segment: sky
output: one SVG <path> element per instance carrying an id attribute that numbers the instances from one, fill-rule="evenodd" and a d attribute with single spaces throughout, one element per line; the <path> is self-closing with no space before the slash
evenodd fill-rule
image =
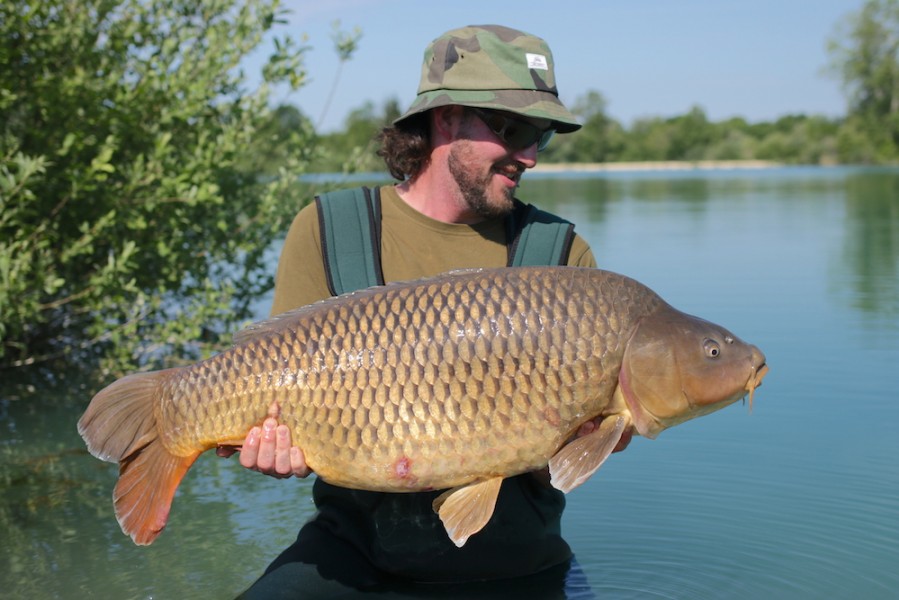
<path id="1" fill-rule="evenodd" d="M 865 0 L 455 0 L 451 2 L 420 0 L 283 0 L 289 23 L 276 29 L 276 34 L 304 38 L 309 48 L 304 61 L 311 81 L 298 91 L 276 90 L 272 102 L 296 105 L 325 132 L 341 128 L 347 114 L 370 100 L 378 109 L 387 99 L 396 98 L 404 110 L 415 98 L 425 46 L 445 31 L 470 24 L 502 24 L 546 39 L 553 53 L 560 98 L 568 106 L 591 90 L 600 92 L 607 101 L 606 113 L 628 127 L 636 118 L 680 116 L 698 105 L 712 122 L 738 116 L 751 122 L 770 121 L 788 114 L 839 116 L 846 113 L 846 99 L 840 81 L 827 71 L 830 59 L 826 44 L 847 16 L 860 10 Z M 362 35 L 355 56 L 340 68 L 331 37 L 335 20 L 343 30 L 361 29 Z M 250 83 L 258 79 L 259 66 L 272 49 L 268 41 L 243 64 Z"/>

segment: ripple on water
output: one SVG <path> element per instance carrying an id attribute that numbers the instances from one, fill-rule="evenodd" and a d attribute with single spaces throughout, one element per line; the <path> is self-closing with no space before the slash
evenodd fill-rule
<path id="1" fill-rule="evenodd" d="M 698 598 L 819 597 L 821 589 L 833 591 L 833 597 L 851 597 L 861 589 L 885 596 L 899 588 L 897 541 L 899 537 L 899 501 L 889 492 L 896 487 L 896 468 L 889 462 L 887 452 L 870 457 L 887 475 L 883 479 L 867 477 L 853 469 L 857 457 L 827 461 L 799 448 L 789 452 L 779 444 L 763 445 L 740 436 L 709 439 L 705 432 L 701 435 L 675 435 L 651 445 L 637 441 L 627 452 L 604 466 L 594 479 L 569 497 L 564 530 L 597 593 L 619 598 Z M 879 467 L 869 462 L 864 472 Z"/>

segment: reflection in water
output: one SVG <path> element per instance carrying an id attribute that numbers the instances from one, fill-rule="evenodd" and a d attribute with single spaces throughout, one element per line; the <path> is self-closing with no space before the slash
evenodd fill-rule
<path id="1" fill-rule="evenodd" d="M 845 263 L 839 271 L 852 273 L 855 292 L 851 297 L 852 306 L 863 311 L 899 317 L 899 175 L 894 171 L 876 171 L 854 174 L 846 179 L 846 241 L 841 255 Z"/>

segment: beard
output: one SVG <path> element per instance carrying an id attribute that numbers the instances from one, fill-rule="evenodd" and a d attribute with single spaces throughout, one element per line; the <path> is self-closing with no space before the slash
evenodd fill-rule
<path id="1" fill-rule="evenodd" d="M 477 170 L 478 161 L 473 159 L 466 143 L 462 142 L 455 145 L 448 156 L 448 168 L 459 189 L 467 208 L 478 215 L 487 219 L 507 216 L 513 209 L 514 189 L 505 188 L 499 193 L 493 192 L 491 185 L 494 173 L 501 173 L 511 177 L 517 177 L 524 169 L 517 161 L 511 160 L 494 164 L 487 171 L 482 173 Z"/>

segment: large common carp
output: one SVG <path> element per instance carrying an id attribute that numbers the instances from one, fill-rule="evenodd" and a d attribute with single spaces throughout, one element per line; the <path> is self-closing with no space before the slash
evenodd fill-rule
<path id="1" fill-rule="evenodd" d="M 249 429 L 263 421 L 274 406 L 317 475 L 338 486 L 392 492 L 447 489 L 434 503 L 449 535 L 459 547 L 490 520 L 502 478 L 549 466 L 553 486 L 566 492 L 579 485 L 600 467 L 627 429 L 652 439 L 665 428 L 724 407 L 753 392 L 767 371 L 764 354 L 721 327 L 674 309 L 647 287 L 629 278 L 597 269 L 569 267 L 526 267 L 460 271 L 422 280 L 372 288 L 316 303 L 259 323 L 236 335 L 234 347 L 206 360 L 185 367 L 125 376 L 96 394 L 77 426 L 93 456 L 120 464 L 120 475 L 113 497 L 120 526 L 138 544 L 150 544 L 164 528 L 176 488 L 199 454 L 216 446 L 240 444 Z M 599 416 L 605 417 L 595 430 L 568 443 L 582 424 Z"/>

